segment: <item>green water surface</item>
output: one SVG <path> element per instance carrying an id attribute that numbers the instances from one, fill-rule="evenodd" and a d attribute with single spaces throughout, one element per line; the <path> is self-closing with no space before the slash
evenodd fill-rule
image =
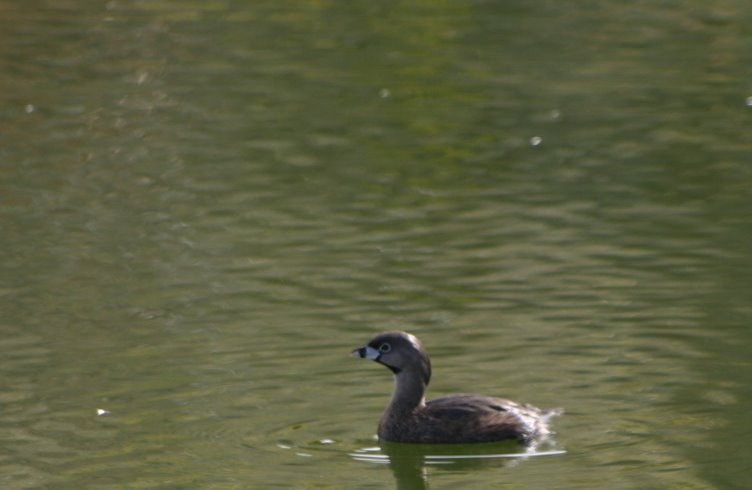
<path id="1" fill-rule="evenodd" d="M 473 1 L 29 0 L 0 2 L 0 388 L 0 485 L 3 489 L 490 488 L 519 489 L 749 489 L 752 310 L 752 11 L 746 1 Z M 478 448 L 439 449 L 378 447 L 374 427 L 392 389 L 389 371 L 348 354 L 382 329 L 407 329 L 422 338 L 433 358 L 431 394 L 478 392 L 566 410 L 554 423 L 555 438 L 539 457 L 474 457 Z M 484 454 L 515 455 L 519 449 L 503 445 Z"/>

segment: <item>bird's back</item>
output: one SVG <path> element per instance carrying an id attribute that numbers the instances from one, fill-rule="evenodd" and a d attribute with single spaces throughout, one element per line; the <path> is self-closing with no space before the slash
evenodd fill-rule
<path id="1" fill-rule="evenodd" d="M 533 406 L 515 403 L 509 400 L 478 395 L 456 394 L 431 400 L 408 416 L 392 417 L 386 414 L 380 425 L 379 436 L 388 440 L 406 442 L 439 443 L 466 443 L 517 440 L 525 443 L 548 433 L 545 413 Z"/>

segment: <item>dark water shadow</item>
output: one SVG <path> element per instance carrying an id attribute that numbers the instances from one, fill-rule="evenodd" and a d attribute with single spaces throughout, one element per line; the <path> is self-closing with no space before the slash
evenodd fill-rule
<path id="1" fill-rule="evenodd" d="M 378 446 L 359 449 L 350 454 L 355 460 L 376 464 L 388 464 L 395 478 L 397 489 L 428 489 L 427 467 L 432 466 L 439 470 L 460 472 L 518 464 L 528 458 L 533 457 L 562 455 L 565 451 L 547 443 L 546 447 L 527 448 L 513 442 L 456 445 L 438 444 L 411 444 L 380 441 Z"/>

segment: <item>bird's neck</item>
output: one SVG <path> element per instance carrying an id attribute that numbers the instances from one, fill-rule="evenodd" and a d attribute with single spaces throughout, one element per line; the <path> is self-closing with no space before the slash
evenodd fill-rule
<path id="1" fill-rule="evenodd" d="M 395 380 L 395 385 L 393 394 L 387 410 L 393 414 L 408 413 L 412 412 L 416 409 L 425 405 L 425 396 L 426 386 L 421 375 L 411 371 L 402 371 L 394 376 Z"/>

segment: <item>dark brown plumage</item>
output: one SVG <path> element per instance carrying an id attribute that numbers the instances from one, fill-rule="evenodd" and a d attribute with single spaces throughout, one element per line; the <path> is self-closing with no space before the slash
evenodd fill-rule
<path id="1" fill-rule="evenodd" d="M 531 405 L 521 404 L 508 400 L 477 395 L 457 394 L 426 401 L 424 394 L 431 377 L 431 363 L 424 347 L 416 337 L 405 332 L 391 331 L 377 334 L 367 345 L 354 350 L 352 355 L 373 360 L 387 366 L 395 374 L 395 388 L 391 399 L 379 423 L 378 434 L 380 439 L 395 442 L 432 443 L 466 443 L 514 440 L 527 444 L 540 440 L 549 434 L 547 420 L 558 411 L 543 411 Z"/>

